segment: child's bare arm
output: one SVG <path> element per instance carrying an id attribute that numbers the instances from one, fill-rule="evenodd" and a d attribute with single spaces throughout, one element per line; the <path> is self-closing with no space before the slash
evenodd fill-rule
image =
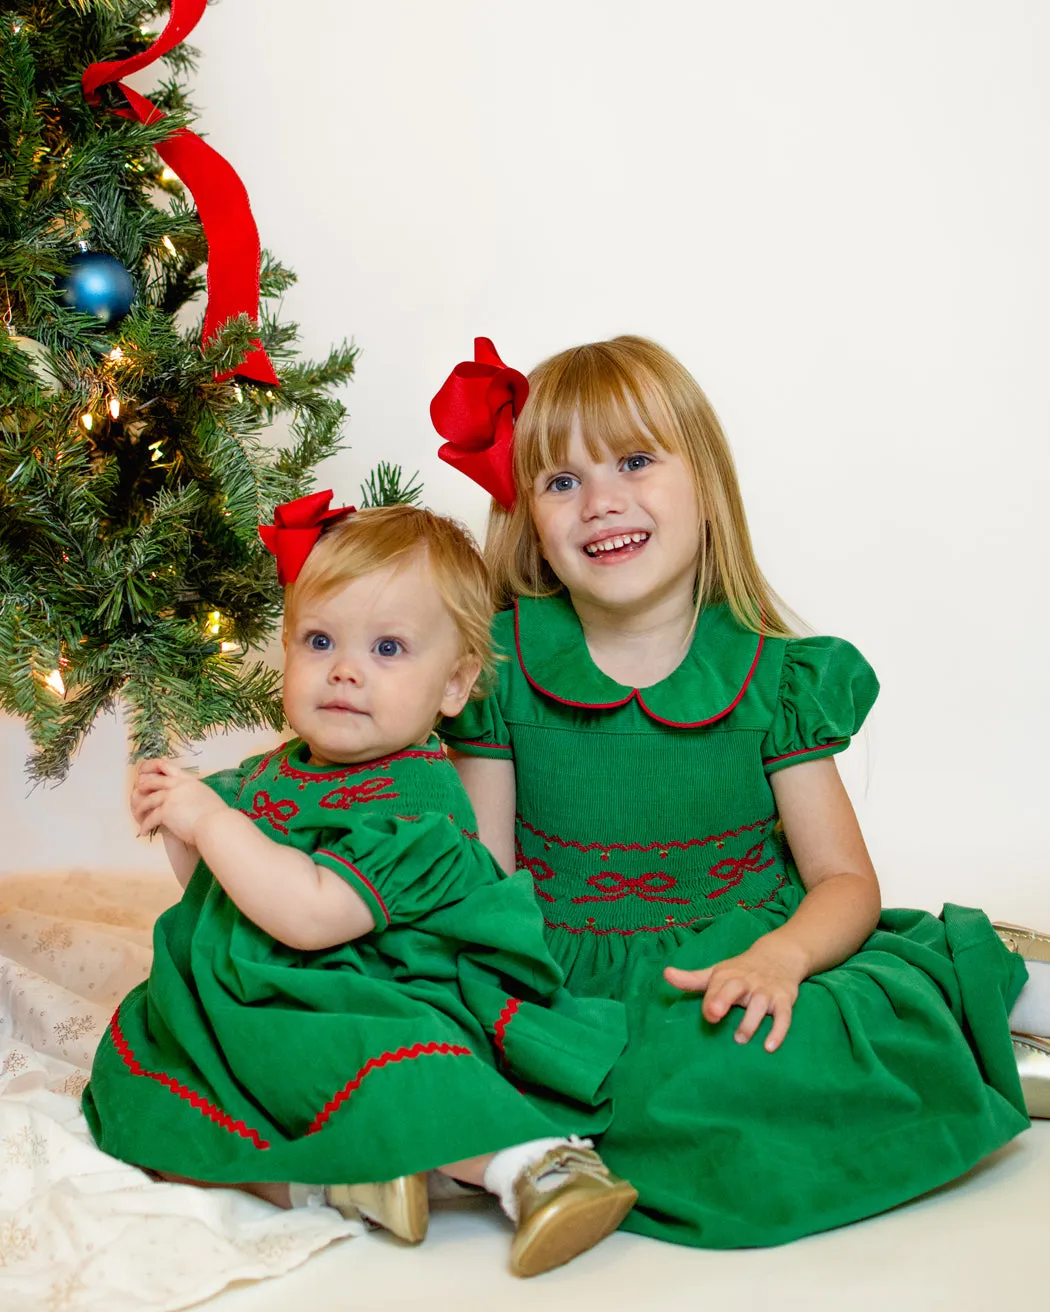
<path id="1" fill-rule="evenodd" d="M 162 827 L 186 846 L 196 850 L 240 911 L 274 939 L 299 950 L 317 950 L 355 939 L 373 929 L 376 923 L 367 905 L 345 881 L 329 869 L 315 864 L 307 854 L 276 843 L 260 832 L 247 817 L 231 808 L 201 781 L 163 760 L 143 763 L 136 789 L 142 793 L 140 832 Z"/>
<path id="2" fill-rule="evenodd" d="M 879 884 L 854 813 L 833 759 L 792 766 L 773 775 L 772 786 L 787 840 L 807 892 L 795 913 L 785 924 L 759 938 L 748 951 L 699 971 L 666 968 L 665 976 L 676 988 L 704 992 L 703 1015 L 711 1022 L 721 1021 L 733 1005 L 745 1008 L 735 1037 L 747 1043 L 766 1014 L 773 1014 L 773 1024 L 764 1046 L 774 1051 L 787 1033 L 800 982 L 851 957 L 876 927 L 881 907 Z"/>
<path id="3" fill-rule="evenodd" d="M 169 863 L 181 887 L 185 889 L 188 885 L 199 859 L 199 854 L 193 846 L 184 842 L 166 829 L 160 829 Z M 141 835 L 146 804 L 151 792 L 140 786 L 143 772 L 140 764 L 130 798 L 130 807 L 133 819 Z"/>
<path id="4" fill-rule="evenodd" d="M 480 840 L 489 850 L 506 873 L 513 874 L 515 867 L 514 831 L 516 804 L 516 783 L 514 762 L 462 754 L 450 749 L 449 754 L 473 806 L 478 823 Z"/>
<path id="5" fill-rule="evenodd" d="M 195 847 L 184 842 L 166 829 L 161 831 L 167 858 L 180 885 L 184 890 L 188 885 L 199 860 L 199 853 Z"/>

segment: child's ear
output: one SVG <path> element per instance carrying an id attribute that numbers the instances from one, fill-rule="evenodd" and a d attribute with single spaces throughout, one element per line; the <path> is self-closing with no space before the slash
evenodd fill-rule
<path id="1" fill-rule="evenodd" d="M 474 656 L 464 656 L 458 662 L 449 677 L 440 709 L 440 715 L 450 718 L 454 717 L 462 711 L 477 680 L 481 671 L 481 662 Z"/>

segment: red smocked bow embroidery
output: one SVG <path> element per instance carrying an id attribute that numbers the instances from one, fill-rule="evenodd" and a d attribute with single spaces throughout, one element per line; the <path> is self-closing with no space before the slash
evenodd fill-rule
<path id="1" fill-rule="evenodd" d="M 430 410 L 432 422 L 439 435 L 446 439 L 438 452 L 439 457 L 474 480 L 509 511 L 515 505 L 512 453 L 513 424 L 528 397 L 529 385 L 523 373 L 504 365 L 490 339 L 477 337 L 474 346 L 475 361 L 458 363 L 431 402 Z"/>
<path id="2" fill-rule="evenodd" d="M 293 800 L 273 801 L 266 791 L 260 790 L 252 798 L 252 809 L 244 813 L 251 819 L 266 819 L 276 830 L 288 835 L 288 825 L 299 812 L 299 807 Z"/>
<path id="3" fill-rule="evenodd" d="M 259 534 L 265 546 L 276 558 L 279 585 L 286 586 L 296 580 L 309 553 L 326 526 L 354 513 L 355 507 L 344 507 L 333 510 L 327 508 L 333 495 L 332 489 L 317 492 L 275 507 L 273 525 L 259 525 Z"/>

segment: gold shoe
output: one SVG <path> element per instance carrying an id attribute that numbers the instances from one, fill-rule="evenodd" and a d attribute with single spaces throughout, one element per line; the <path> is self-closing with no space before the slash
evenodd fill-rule
<path id="1" fill-rule="evenodd" d="M 1007 948 L 1028 960 L 1050 963 L 1050 935 L 1043 934 L 1033 929 L 1004 922 L 993 922 L 993 928 Z"/>
<path id="2" fill-rule="evenodd" d="M 345 1214 L 360 1215 L 371 1221 L 411 1244 L 419 1244 L 425 1237 L 428 1229 L 429 1209 L 427 1191 L 427 1172 L 405 1176 L 384 1182 L 328 1186 L 326 1190 L 327 1203 Z"/>
<path id="3" fill-rule="evenodd" d="M 1014 1033 L 1012 1037 L 1014 1055 L 1016 1059 L 1027 1111 L 1031 1118 L 1050 1118 L 1050 1038 Z"/>
<path id="4" fill-rule="evenodd" d="M 551 1149 L 541 1159 L 521 1171 L 513 1184 L 519 1211 L 516 1235 L 511 1246 L 510 1267 L 512 1273 L 525 1278 L 540 1274 L 566 1262 L 585 1251 L 615 1230 L 637 1200 L 637 1191 L 627 1182 L 612 1174 L 594 1151 L 566 1145 Z M 536 1186 L 540 1178 L 554 1171 L 566 1174 L 565 1182 L 543 1192 Z"/>

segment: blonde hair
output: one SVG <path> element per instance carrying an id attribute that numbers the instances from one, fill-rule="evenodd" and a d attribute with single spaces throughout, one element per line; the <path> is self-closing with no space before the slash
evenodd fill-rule
<path id="1" fill-rule="evenodd" d="M 460 634 L 463 654 L 480 662 L 483 680 L 491 678 L 493 665 L 490 631 L 494 608 L 489 571 L 471 534 L 457 522 L 424 509 L 402 504 L 364 509 L 329 527 L 311 550 L 297 579 L 285 588 L 284 630 L 286 634 L 299 607 L 337 592 L 355 580 L 388 566 L 402 567 L 422 552 L 437 590 Z M 485 695 L 477 683 L 471 695 Z"/>
<path id="2" fill-rule="evenodd" d="M 514 428 L 514 470 L 517 498 L 513 512 L 493 501 L 484 551 L 491 570 L 497 606 L 505 609 L 517 595 L 544 596 L 558 592 L 562 586 L 542 555 L 531 512 L 534 484 L 542 473 L 555 470 L 565 463 L 573 420 L 578 418 L 585 446 L 592 459 L 661 449 L 681 457 L 691 472 L 702 517 L 697 572 L 697 608 L 724 600 L 742 626 L 774 636 L 791 636 L 797 631 L 784 617 L 798 623 L 764 578 L 755 559 L 732 455 L 715 412 L 698 383 L 676 358 L 651 340 L 633 335 L 570 348 L 539 364 L 529 376 L 530 394 Z"/>

